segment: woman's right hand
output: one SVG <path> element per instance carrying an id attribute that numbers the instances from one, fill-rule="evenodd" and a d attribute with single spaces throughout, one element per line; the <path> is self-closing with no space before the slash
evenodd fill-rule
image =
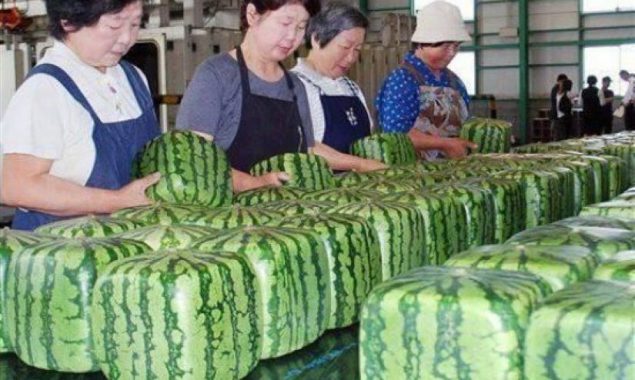
<path id="1" fill-rule="evenodd" d="M 254 177 L 256 181 L 257 187 L 279 187 L 281 186 L 290 179 L 289 175 L 285 172 L 270 172 L 260 176 Z"/>
<path id="2" fill-rule="evenodd" d="M 444 142 L 444 146 L 442 149 L 446 155 L 450 158 L 455 158 L 466 157 L 468 149 L 477 149 L 478 145 L 470 141 L 459 138 L 446 138 Z"/>
<path id="3" fill-rule="evenodd" d="M 116 209 L 149 205 L 154 202 L 146 196 L 146 189 L 160 181 L 161 175 L 158 171 L 145 177 L 133 181 L 116 192 L 118 200 Z"/>

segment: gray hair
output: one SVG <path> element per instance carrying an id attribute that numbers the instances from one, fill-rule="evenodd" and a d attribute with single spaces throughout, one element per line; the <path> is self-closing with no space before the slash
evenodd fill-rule
<path id="1" fill-rule="evenodd" d="M 324 47 L 341 32 L 359 27 L 367 30 L 369 24 L 368 20 L 364 14 L 356 8 L 347 4 L 340 2 L 331 2 L 324 7 L 319 13 L 310 19 L 306 35 L 307 48 L 311 48 L 311 39 L 314 38 L 320 47 Z"/>

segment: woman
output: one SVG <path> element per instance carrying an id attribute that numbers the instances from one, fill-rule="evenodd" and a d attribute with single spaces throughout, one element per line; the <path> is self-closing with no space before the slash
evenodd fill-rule
<path id="1" fill-rule="evenodd" d="M 572 137 L 572 102 L 569 96 L 569 93 L 572 89 L 572 81 L 568 79 L 563 81 L 557 95 L 557 128 L 559 139 L 567 139 Z"/>
<path id="2" fill-rule="evenodd" d="M 413 50 L 407 54 L 402 65 L 393 71 L 385 80 L 377 96 L 376 104 L 380 126 L 386 132 L 407 132 L 415 147 L 423 153 L 427 159 L 465 156 L 467 148 L 474 148 L 475 145 L 465 140 L 457 138 L 462 124 L 468 117 L 469 96 L 463 83 L 452 71 L 447 68 L 457 53 L 461 42 L 470 41 L 470 35 L 466 32 L 459 8 L 444 1 L 435 1 L 424 7 L 418 12 L 416 29 L 412 37 Z"/>
<path id="3" fill-rule="evenodd" d="M 613 108 L 612 104 L 614 99 L 614 92 L 609 89 L 612 79 L 608 76 L 602 77 L 602 87 L 599 92 L 601 109 L 601 120 L 600 122 L 603 133 L 608 134 L 612 134 L 613 118 Z"/>
<path id="4" fill-rule="evenodd" d="M 621 70 L 619 73 L 620 78 L 627 83 L 627 88 L 622 99 L 621 106 L 625 107 L 624 108 L 624 122 L 625 130 L 629 131 L 631 130 L 635 130 L 635 75 L 631 74 L 625 70 Z"/>
<path id="5" fill-rule="evenodd" d="M 582 106 L 583 110 L 582 114 L 583 120 L 583 135 L 598 135 L 602 134 L 601 121 L 601 110 L 599 90 L 596 86 L 597 82 L 597 78 L 594 74 L 587 77 L 587 86 L 581 93 Z"/>
<path id="6" fill-rule="evenodd" d="M 130 183 L 130 167 L 135 156 L 145 143 L 160 133 L 147 83 L 142 73 L 131 65 L 119 60 L 136 41 L 142 17 L 142 2 L 138 0 L 100 0 L 87 2 L 82 0 L 46 0 L 50 31 L 55 41 L 42 60 L 32 71 L 11 100 L 0 127 L 2 137 L 3 157 L 2 182 L 1 187 L 2 203 L 19 207 L 13 221 L 13 228 L 29 230 L 62 217 L 92 213 L 109 213 L 122 208 L 150 204 L 145 195 L 145 189 L 159 180 L 157 173 Z"/>
<path id="7" fill-rule="evenodd" d="M 257 177 L 248 174 L 249 168 L 257 162 L 278 154 L 293 152 L 306 152 L 312 147 L 315 153 L 326 158 L 333 169 L 345 171 L 347 165 L 341 161 L 340 153 L 320 143 L 315 144 L 305 90 L 300 80 L 282 67 L 281 62 L 295 51 L 304 38 L 306 26 L 310 16 L 316 14 L 320 5 L 319 0 L 246 0 L 241 9 L 241 25 L 245 32 L 243 41 L 235 50 L 209 58 L 199 66 L 183 98 L 177 117 L 177 128 L 194 130 L 214 140 L 216 144 L 226 151 L 233 169 L 232 173 L 234 190 L 238 192 L 264 186 L 280 186 L 288 177 L 286 173 L 276 172 Z M 372 167 L 369 160 L 359 160 L 358 170 L 367 170 Z"/>
<path id="8" fill-rule="evenodd" d="M 348 153 L 351 145 L 354 141 L 370 135 L 372 123 L 365 101 L 364 95 L 358 85 L 345 76 L 351 66 L 357 62 L 364 40 L 369 21 L 359 10 L 346 4 L 334 2 L 329 4 L 318 14 L 310 20 L 306 36 L 310 51 L 306 59 L 300 59 L 292 71 L 298 75 L 306 87 L 315 139 L 343 153 Z"/>

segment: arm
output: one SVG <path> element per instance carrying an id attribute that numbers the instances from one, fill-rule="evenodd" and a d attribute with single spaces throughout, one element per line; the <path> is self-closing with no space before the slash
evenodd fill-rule
<path id="1" fill-rule="evenodd" d="M 157 182 L 161 178 L 158 173 L 136 180 L 118 190 L 107 190 L 82 186 L 49 174 L 53 161 L 25 154 L 5 154 L 2 171 L 3 180 L 0 188 L 1 200 L 8 205 L 25 208 L 59 216 L 69 216 L 93 213 L 111 213 L 122 208 L 146 205 L 153 203 L 145 195 L 146 188 Z"/>
<path id="2" fill-rule="evenodd" d="M 362 172 L 383 169 L 387 168 L 387 165 L 379 161 L 367 159 L 347 154 L 342 153 L 322 143 L 316 143 L 314 147 L 314 153 L 324 158 L 332 169 L 337 170 L 350 170 Z"/>
<path id="3" fill-rule="evenodd" d="M 635 90 L 635 79 L 631 78 L 628 83 L 629 83 L 626 91 L 622 100 L 622 104 L 627 105 L 633 101 L 633 94 Z"/>
<path id="4" fill-rule="evenodd" d="M 475 149 L 477 145 L 469 141 L 458 138 L 447 138 L 430 135 L 413 128 L 408 133 L 408 135 L 417 150 L 442 150 L 448 157 L 453 158 L 462 157 L 466 156 L 468 148 Z"/>
<path id="5" fill-rule="evenodd" d="M 384 82 L 376 100 L 377 115 L 379 124 L 381 128 L 384 132 L 400 132 L 407 133 L 413 126 L 419 113 L 419 92 L 418 85 L 410 75 L 406 74 L 404 69 L 397 69 L 391 73 Z"/>

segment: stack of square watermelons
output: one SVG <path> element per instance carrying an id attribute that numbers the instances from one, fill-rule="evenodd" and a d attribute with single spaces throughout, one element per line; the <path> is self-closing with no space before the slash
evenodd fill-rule
<path id="1" fill-rule="evenodd" d="M 252 174 L 286 170 L 292 179 L 283 186 L 232 194 L 231 170 L 222 150 L 190 132 L 169 132 L 148 144 L 133 168 L 138 177 L 160 170 L 163 179 L 147 192 L 154 205 L 122 210 L 110 216 L 89 216 L 46 225 L 32 234 L 4 229 L 0 233 L 0 322 L 0 351 L 13 352 L 28 365 L 50 370 L 76 373 L 101 371 L 111 379 L 236 379 L 274 376 L 270 360 L 253 372 L 260 360 L 278 357 L 309 346 L 327 332 L 361 322 L 358 341 L 360 374 L 363 379 L 404 379 L 427 378 L 470 379 L 570 378 L 625 379 L 635 371 L 635 266 L 635 191 L 626 190 L 635 183 L 635 134 L 627 133 L 555 143 L 524 146 L 510 154 L 505 123 L 476 120 L 470 136 L 497 153 L 469 155 L 466 159 L 430 162 L 420 161 L 408 137 L 401 134 L 375 134 L 354 144 L 352 153 L 384 161 L 391 167 L 376 172 L 333 174 L 324 160 L 314 154 L 285 154 L 256 164 Z"/>

